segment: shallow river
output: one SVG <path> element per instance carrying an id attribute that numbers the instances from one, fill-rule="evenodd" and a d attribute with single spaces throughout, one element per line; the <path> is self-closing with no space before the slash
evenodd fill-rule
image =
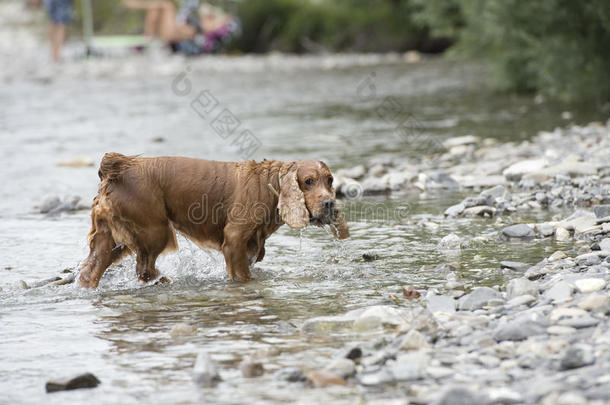
<path id="1" fill-rule="evenodd" d="M 54 77 L 42 68 L 29 75 L 5 74 L 0 89 L 0 184 L 0 403 L 185 403 L 206 401 L 224 403 L 282 403 L 287 401 L 349 403 L 400 396 L 401 386 L 382 392 L 354 387 L 319 389 L 275 380 L 273 371 L 285 367 L 315 369 L 353 345 L 373 343 L 378 333 L 309 335 L 298 328 L 308 318 L 391 301 L 388 295 L 400 295 L 402 286 L 410 284 L 420 289 L 443 284 L 446 273 L 433 269 L 440 263 L 457 263 L 457 273 L 474 284 L 496 285 L 507 275 L 498 272 L 500 259 L 535 263 L 555 248 L 552 241 L 471 243 L 456 257 L 436 252 L 437 241 L 451 231 L 467 240 L 495 231 L 494 220 L 442 220 L 442 211 L 465 196 L 459 193 L 370 197 L 346 202 L 353 237 L 340 244 L 319 227 L 300 233 L 283 227 L 268 240 L 265 260 L 254 267 L 255 281 L 243 285 L 228 281 L 220 254 L 204 252 L 182 238 L 180 251 L 158 261 L 159 270 L 174 281 L 169 285 L 142 285 L 136 281 L 133 258 L 109 270 L 96 291 L 83 291 L 72 285 L 21 290 L 16 285 L 58 275 L 63 268 L 75 270 L 87 254 L 88 211 L 47 217 L 36 210 L 45 195 L 78 195 L 88 202 L 94 197 L 98 180 L 96 167 L 74 168 L 56 166 L 59 162 L 83 155 L 98 163 L 104 152 L 147 155 L 181 155 L 220 160 L 241 160 L 245 155 L 231 139 L 224 139 L 213 130 L 212 116 L 201 117 L 190 105 L 205 89 L 218 103 L 217 113 L 226 108 L 241 122 L 237 132 L 248 129 L 262 143 L 250 158 L 323 159 L 333 170 L 380 158 L 411 156 L 414 147 L 394 131 L 401 118 L 389 119 L 378 110 L 388 96 L 417 130 L 441 139 L 470 133 L 484 137 L 528 139 L 537 131 L 567 124 L 561 118 L 562 108 L 524 98 L 493 95 L 482 86 L 482 68 L 438 60 L 408 65 L 393 57 L 316 57 L 206 58 L 193 62 L 160 56 L 65 63 Z M 208 351 L 220 365 L 223 381 L 216 388 L 200 389 L 191 382 L 191 370 L 199 351 Z M 103 382 L 95 391 L 84 390 L 45 395 L 43 386 L 48 379 L 78 374 L 90 370 Z M 243 356 L 262 356 L 266 374 L 258 379 L 243 379 L 237 367 Z M 172 338 L 168 332 L 181 321 L 198 327 L 195 336 Z M 596 118 L 572 110 L 575 123 Z M 440 224 L 437 229 L 421 226 L 426 219 Z M 363 252 L 379 256 L 376 261 L 363 261 Z M 183 71 L 188 81 L 175 79 Z M 552 212 L 533 215 L 551 217 Z"/>

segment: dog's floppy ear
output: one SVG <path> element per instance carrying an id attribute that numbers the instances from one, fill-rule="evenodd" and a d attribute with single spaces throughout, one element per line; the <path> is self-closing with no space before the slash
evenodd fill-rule
<path id="1" fill-rule="evenodd" d="M 342 213 L 337 210 L 335 214 L 335 217 L 332 223 L 330 224 L 330 228 L 334 236 L 339 240 L 348 238 L 350 235 L 349 228 L 345 219 Z"/>
<path id="2" fill-rule="evenodd" d="M 292 228 L 299 229 L 306 227 L 309 223 L 309 213 L 305 205 L 305 200 L 304 195 L 299 186 L 297 176 L 297 168 L 295 164 L 285 175 L 280 177 L 281 181 L 278 208 L 280 216 L 285 223 Z"/>

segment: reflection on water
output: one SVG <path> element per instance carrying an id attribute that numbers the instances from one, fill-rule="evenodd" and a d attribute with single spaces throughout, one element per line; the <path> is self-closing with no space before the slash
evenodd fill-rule
<path id="1" fill-rule="evenodd" d="M 90 400 L 91 392 L 83 391 L 45 395 L 43 389 L 46 379 L 92 371 L 103 381 L 95 391 L 95 403 L 189 403 L 194 401 L 249 402 L 353 403 L 361 398 L 380 398 L 391 393 L 368 392 L 352 387 L 318 390 L 274 380 L 273 371 L 286 367 L 317 368 L 339 354 L 345 344 L 372 344 L 381 331 L 358 334 L 342 332 L 319 335 L 304 334 L 299 328 L 306 319 L 374 304 L 394 304 L 388 295 L 397 295 L 406 283 L 421 289 L 443 285 L 447 272 L 438 264 L 451 263 L 456 274 L 470 284 L 496 285 L 507 275 L 499 272 L 500 259 L 535 263 L 556 247 L 551 240 L 506 243 L 496 240 L 496 219 L 443 219 L 442 210 L 464 197 L 460 193 L 419 196 L 367 197 L 360 201 L 347 201 L 352 238 L 338 243 L 323 229 L 311 228 L 300 234 L 283 226 L 268 242 L 265 260 L 254 267 L 255 281 L 245 284 L 228 282 L 221 255 L 202 251 L 182 238 L 180 252 L 162 258 L 157 265 L 173 284 L 145 287 L 136 280 L 133 258 L 109 270 L 96 291 L 81 291 L 73 285 L 18 291 L 15 283 L 52 277 L 64 268 L 75 269 L 88 252 L 85 239 L 90 222 L 87 212 L 50 217 L 37 214 L 35 208 L 45 194 L 79 195 L 89 202 L 97 188 L 96 168 L 58 168 L 56 163 L 82 154 L 98 162 L 104 152 L 183 155 L 224 160 L 237 160 L 236 151 L 191 109 L 187 100 L 171 93 L 171 80 L 183 67 L 183 60 L 171 60 L 165 72 L 136 69 L 147 65 L 140 59 L 127 61 L 135 74 L 93 74 L 76 63 L 65 66 L 74 72 L 44 81 L 17 76 L 3 85 L 2 96 L 10 101 L 3 107 L 0 129 L 2 169 L 0 173 L 0 323 L 0 389 L 7 402 L 81 403 Z M 323 57 L 304 59 L 305 68 L 288 57 L 283 69 L 263 69 L 260 60 L 207 58 L 192 62 L 191 79 L 195 89 L 210 89 L 263 143 L 255 158 L 299 159 L 308 157 L 325 160 L 332 168 L 346 167 L 380 156 L 403 157 L 409 147 L 394 132 L 394 127 L 375 112 L 379 101 L 391 95 L 421 124 L 421 130 L 440 138 L 471 133 L 505 139 L 514 134 L 523 138 L 560 124 L 558 107 L 505 96 L 493 96 L 480 85 L 480 68 L 435 60 L 412 66 L 396 62 L 325 66 Z M 208 350 L 221 365 L 222 383 L 215 389 L 198 390 L 190 381 L 190 371 L 199 350 Z M 259 379 L 243 379 L 236 365 L 246 356 L 262 356 L 267 373 Z M 448 256 L 436 249 L 439 239 L 453 231 L 465 241 L 462 251 Z M 374 70 L 376 98 L 362 101 L 355 94 L 359 82 Z M 194 336 L 171 337 L 170 328 L 181 322 L 197 326 Z M 532 217 L 513 220 L 548 219 L 553 213 L 532 213 Z M 580 122 L 593 118 L 574 112 Z M 368 253 L 376 260 L 366 261 L 362 253 Z M 118 61 L 103 61 L 103 67 Z"/>

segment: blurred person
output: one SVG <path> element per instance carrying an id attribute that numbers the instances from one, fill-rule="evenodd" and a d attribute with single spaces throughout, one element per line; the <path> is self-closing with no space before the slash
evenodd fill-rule
<path id="1" fill-rule="evenodd" d="M 218 8 L 205 3 L 200 6 L 198 0 L 183 0 L 177 10 L 172 1 L 166 0 L 124 0 L 125 5 L 129 8 L 146 10 L 144 34 L 151 38 L 157 37 L 170 45 L 172 50 L 190 55 L 195 55 L 219 50 L 222 44 L 239 31 L 239 25 L 237 19 Z"/>
<path id="2" fill-rule="evenodd" d="M 72 21 L 72 0 L 44 0 L 44 5 L 50 21 L 49 32 L 49 37 L 51 45 L 51 55 L 54 62 L 59 62 L 61 59 L 61 50 L 65 41 L 65 35 L 66 25 Z"/>

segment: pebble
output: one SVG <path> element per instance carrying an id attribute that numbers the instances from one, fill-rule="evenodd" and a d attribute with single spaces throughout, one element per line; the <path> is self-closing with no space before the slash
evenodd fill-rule
<path id="1" fill-rule="evenodd" d="M 569 231 L 562 227 L 558 227 L 555 231 L 555 239 L 558 241 L 566 241 L 570 239 L 570 235 Z"/>
<path id="2" fill-rule="evenodd" d="M 529 321 L 523 321 L 515 320 L 499 326 L 496 329 L 493 334 L 494 339 L 499 342 L 504 341 L 520 341 L 532 336 L 543 334 L 547 330 L 543 325 Z"/>
<path id="3" fill-rule="evenodd" d="M 598 294 L 591 294 L 582 299 L 578 304 L 578 307 L 584 310 L 589 311 L 607 313 L 610 311 L 610 296 Z"/>
<path id="4" fill-rule="evenodd" d="M 455 234 L 452 233 L 442 238 L 440 242 L 439 243 L 438 248 L 441 250 L 459 250 L 461 247 L 461 241 L 460 237 Z"/>
<path id="5" fill-rule="evenodd" d="M 306 379 L 309 383 L 318 388 L 331 386 L 334 385 L 347 385 L 346 381 L 341 377 L 333 373 L 326 371 L 313 371 L 307 374 Z"/>
<path id="6" fill-rule="evenodd" d="M 533 238 L 535 235 L 534 230 L 526 224 L 515 224 L 517 225 L 512 225 L 503 229 L 502 232 L 505 236 L 512 238 Z"/>
<path id="7" fill-rule="evenodd" d="M 49 393 L 78 389 L 87 388 L 94 388 L 98 386 L 101 382 L 96 376 L 91 373 L 86 373 L 81 375 L 74 377 L 66 381 L 56 382 L 58 381 L 50 381 L 46 383 L 45 388 L 46 392 Z"/>
<path id="8" fill-rule="evenodd" d="M 334 360 L 325 367 L 324 371 L 326 371 L 337 375 L 345 379 L 350 377 L 354 375 L 356 370 L 356 366 L 353 360 L 345 358 L 339 358 Z"/>
<path id="9" fill-rule="evenodd" d="M 584 279 L 579 279 L 574 282 L 576 288 L 579 292 L 584 294 L 594 292 L 603 289 L 606 285 L 606 281 L 600 278 L 586 278 Z"/>
<path id="10" fill-rule="evenodd" d="M 600 251 L 601 250 L 610 251 L 610 238 L 605 238 L 599 242 Z"/>
<path id="11" fill-rule="evenodd" d="M 525 271 L 530 267 L 530 265 L 526 263 L 509 261 L 501 261 L 500 263 L 500 267 L 503 268 L 524 272 Z"/>
<path id="12" fill-rule="evenodd" d="M 430 345 L 427 341 L 425 336 L 421 333 L 415 330 L 410 330 L 402 339 L 400 344 L 399 349 L 404 350 L 417 350 L 430 347 Z"/>
<path id="13" fill-rule="evenodd" d="M 595 206 L 593 210 L 597 218 L 601 218 L 610 217 L 610 205 L 597 205 L 599 206 Z"/>
<path id="14" fill-rule="evenodd" d="M 509 300 L 513 298 L 525 295 L 536 297 L 538 296 L 538 285 L 537 283 L 524 278 L 518 278 L 509 281 L 507 285 L 507 297 Z"/>
<path id="15" fill-rule="evenodd" d="M 214 361 L 209 354 L 205 352 L 202 352 L 198 354 L 194 367 L 193 366 L 192 378 L 195 383 L 203 387 L 211 387 L 221 380 L 216 363 Z"/>
<path id="16" fill-rule="evenodd" d="M 595 360 L 593 349 L 590 345 L 584 344 L 575 344 L 567 350 L 561 360 L 560 364 L 560 368 L 563 370 L 578 368 L 593 364 Z"/>
<path id="17" fill-rule="evenodd" d="M 501 294 L 499 292 L 488 287 L 475 287 L 471 293 L 466 295 L 462 297 L 458 300 L 458 306 L 460 310 L 472 311 L 481 308 L 486 305 L 492 299 L 501 298 Z"/>
<path id="18" fill-rule="evenodd" d="M 549 299 L 557 302 L 561 302 L 571 298 L 572 294 L 572 289 L 571 285 L 564 281 L 560 281 L 544 292 L 543 296 L 547 299 Z"/>
<path id="19" fill-rule="evenodd" d="M 566 258 L 569 257 L 562 251 L 555 251 L 550 257 L 549 255 L 548 261 L 552 263 Z"/>

